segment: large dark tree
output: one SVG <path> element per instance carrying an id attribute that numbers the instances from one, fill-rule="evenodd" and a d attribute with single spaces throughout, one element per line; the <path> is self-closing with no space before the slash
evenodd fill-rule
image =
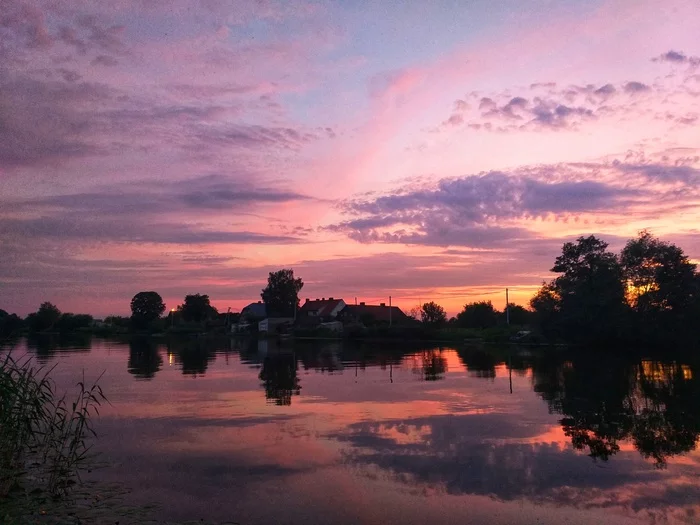
<path id="1" fill-rule="evenodd" d="M 30 314 L 29 315 L 26 320 L 31 330 L 39 332 L 51 330 L 57 322 L 61 316 L 60 310 L 53 304 L 49 302 L 43 302 L 37 312 Z"/>
<path id="2" fill-rule="evenodd" d="M 0 336 L 6 337 L 18 333 L 22 328 L 24 323 L 22 319 L 15 314 L 10 314 L 5 311 L 0 309 Z"/>
<path id="3" fill-rule="evenodd" d="M 165 310 L 165 305 L 160 295 L 153 291 L 144 291 L 136 294 L 131 301 L 132 321 L 139 327 L 144 327 L 149 325 L 154 321 L 160 318 Z"/>
<path id="4" fill-rule="evenodd" d="M 498 322 L 499 314 L 495 309 L 490 301 L 481 301 L 477 302 L 465 304 L 464 308 L 457 316 L 457 323 L 461 326 L 467 328 L 473 328 L 482 329 L 495 326 Z"/>
<path id="5" fill-rule="evenodd" d="M 209 296 L 204 294 L 194 294 L 192 295 L 186 295 L 183 303 L 179 308 L 185 321 L 196 322 L 202 322 L 211 318 L 217 315 L 217 309 L 211 306 Z"/>
<path id="6" fill-rule="evenodd" d="M 566 242 L 551 271 L 561 274 L 539 292 L 531 304 L 538 316 L 550 315 L 555 312 L 558 327 L 568 339 L 589 340 L 602 340 L 619 335 L 625 311 L 625 287 L 623 283 L 622 269 L 617 256 L 607 250 L 608 244 L 592 236 L 579 238 L 576 243 Z"/>
<path id="7" fill-rule="evenodd" d="M 696 265 L 692 263 L 679 247 L 659 240 L 647 231 L 642 231 L 637 238 L 629 241 L 621 253 L 621 261 L 628 288 L 628 299 L 630 304 L 638 313 L 651 314 L 667 311 L 678 314 L 690 308 L 694 298 L 692 293 L 695 283 Z"/>
<path id="8" fill-rule="evenodd" d="M 267 316 L 292 317 L 299 306 L 299 294 L 304 284 L 302 278 L 294 278 L 294 273 L 292 269 L 285 269 L 269 273 L 267 286 L 261 291 L 261 296 L 266 306 Z"/>
<path id="9" fill-rule="evenodd" d="M 508 306 L 508 318 L 511 325 L 520 326 L 528 325 L 532 322 L 533 316 L 533 312 L 520 305 L 509 303 Z M 506 319 L 506 310 L 505 308 L 501 315 L 503 319 Z"/>
<path id="10" fill-rule="evenodd" d="M 445 311 L 441 306 L 434 302 L 429 302 L 422 305 L 421 310 L 421 321 L 425 324 L 435 327 L 440 327 L 446 323 L 447 319 Z"/>

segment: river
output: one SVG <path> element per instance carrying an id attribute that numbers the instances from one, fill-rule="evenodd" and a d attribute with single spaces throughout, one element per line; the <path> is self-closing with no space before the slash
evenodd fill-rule
<path id="1" fill-rule="evenodd" d="M 105 465 L 88 477 L 128 485 L 130 505 L 158 505 L 158 519 L 232 521 L 242 524 L 426 524 L 697 523 L 700 519 L 700 452 L 695 448 L 700 432 L 700 361 L 669 357 L 662 360 L 604 357 L 580 350 L 575 353 L 522 348 L 452 347 L 325 342 L 287 343 L 207 339 L 114 341 L 88 337 L 80 340 L 19 340 L 13 352 L 34 354 L 40 362 L 52 365 L 59 389 L 68 389 L 84 376 L 89 382 L 104 371 L 100 384 L 109 400 L 96 421 L 96 449 Z"/>

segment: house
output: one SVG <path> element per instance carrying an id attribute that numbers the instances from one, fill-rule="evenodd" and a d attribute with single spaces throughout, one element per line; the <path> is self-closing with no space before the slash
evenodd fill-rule
<path id="1" fill-rule="evenodd" d="M 267 313 L 265 304 L 261 301 L 251 303 L 242 309 L 237 324 L 231 326 L 231 332 L 244 332 L 249 331 L 253 325 L 257 325 L 262 320 L 267 318 Z"/>
<path id="2" fill-rule="evenodd" d="M 299 318 L 304 317 L 317 318 L 323 321 L 328 321 L 336 319 L 339 312 L 340 312 L 347 306 L 343 299 L 336 299 L 331 297 L 327 299 L 325 298 L 311 300 L 307 298 L 299 311 L 297 317 Z"/>
<path id="3" fill-rule="evenodd" d="M 360 323 L 365 325 L 380 324 L 388 324 L 397 325 L 406 324 L 410 318 L 399 308 L 395 306 L 387 306 L 385 302 L 378 305 L 368 305 L 362 302 L 358 305 L 347 305 L 340 313 L 338 319 L 346 324 L 351 323 Z"/>

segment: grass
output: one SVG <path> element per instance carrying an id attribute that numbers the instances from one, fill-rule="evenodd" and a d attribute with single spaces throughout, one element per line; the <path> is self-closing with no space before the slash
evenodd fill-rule
<path id="1" fill-rule="evenodd" d="M 95 437 L 91 417 L 99 412 L 99 407 L 106 399 L 98 382 L 100 377 L 91 385 L 87 385 L 84 380 L 77 384 L 78 392 L 70 402 L 65 395 L 58 397 L 55 384 L 49 375 L 52 370 L 36 365 L 31 357 L 15 358 L 8 352 L 0 358 L 0 498 L 6 498 L 12 491 L 20 489 L 23 483 L 31 486 L 33 490 L 44 492 L 55 498 L 66 495 L 70 489 L 80 481 L 80 471 L 85 468 L 90 456 L 91 445 L 90 438 Z"/>

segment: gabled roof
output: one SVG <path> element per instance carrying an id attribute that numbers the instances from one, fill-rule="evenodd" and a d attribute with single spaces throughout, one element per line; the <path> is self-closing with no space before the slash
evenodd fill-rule
<path id="1" fill-rule="evenodd" d="M 389 322 L 391 317 L 392 322 L 402 321 L 408 318 L 399 307 L 382 305 L 369 305 L 361 304 L 359 305 L 347 305 L 343 311 L 343 315 L 350 315 L 359 319 L 364 316 L 372 316 L 377 322 Z"/>
<path id="2" fill-rule="evenodd" d="M 241 312 L 241 316 L 244 317 L 258 318 L 263 319 L 267 317 L 266 307 L 263 302 L 259 301 L 259 302 L 252 303 L 243 308 Z"/>
<path id="3" fill-rule="evenodd" d="M 332 311 L 345 302 L 341 299 L 328 298 L 330 299 L 324 299 L 306 300 L 299 310 L 299 315 L 314 315 L 320 317 L 325 317 L 330 316 Z"/>

